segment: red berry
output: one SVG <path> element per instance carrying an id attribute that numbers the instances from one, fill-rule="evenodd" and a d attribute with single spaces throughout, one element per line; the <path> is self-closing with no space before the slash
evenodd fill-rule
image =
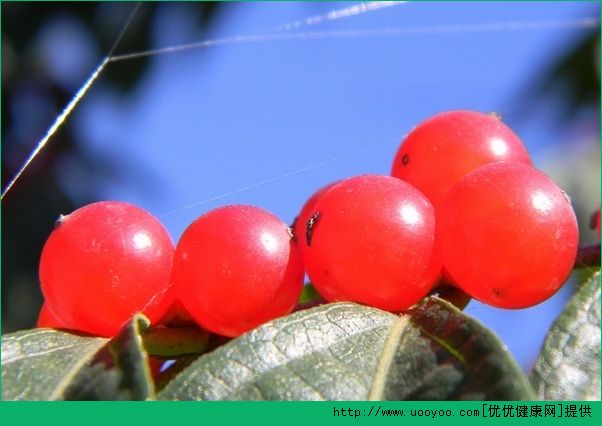
<path id="1" fill-rule="evenodd" d="M 297 217 L 293 226 L 293 230 L 296 237 L 300 242 L 298 245 L 300 246 L 302 258 L 304 258 L 305 248 L 308 246 L 304 243 L 308 229 L 308 220 L 309 222 L 313 213 L 314 215 L 314 207 L 319 198 L 332 186 L 340 181 L 336 181 L 321 188 L 317 191 L 306 201 Z M 321 294 L 321 296 L 330 301 L 341 300 L 350 300 L 347 298 L 342 296 L 340 292 L 335 294 Z M 323 291 L 328 291 L 328 289 L 323 289 Z"/>
<path id="2" fill-rule="evenodd" d="M 322 187 L 312 194 L 310 198 L 306 201 L 297 217 L 295 219 L 293 226 L 294 234 L 299 238 L 305 238 L 307 230 L 307 223 L 313 213 L 313 209 L 316 203 L 321 196 L 330 188 L 334 185 L 340 181 L 336 181 Z"/>
<path id="3" fill-rule="evenodd" d="M 62 217 L 45 244 L 40 261 L 40 277 L 42 288 L 49 310 L 68 328 L 103 336 L 113 336 L 137 312 L 143 312 L 154 322 L 167 311 L 173 300 L 168 294 L 174 247 L 166 229 L 151 215 L 138 207 L 122 202 L 106 201 L 87 205 L 66 216 Z"/>
<path id="4" fill-rule="evenodd" d="M 444 267 L 456 284 L 468 294 L 484 303 L 503 308 L 524 308 L 540 303 L 554 294 L 568 278 L 576 257 L 578 242 L 578 230 L 576 218 L 566 194 L 547 176 L 534 168 L 523 164 L 507 162 L 486 165 L 468 174 L 452 189 L 441 211 L 442 224 L 441 229 Z"/>
<path id="5" fill-rule="evenodd" d="M 45 302 L 41 308 L 39 313 L 37 322 L 36 327 L 39 328 L 64 328 L 64 326 L 59 319 L 54 316 L 49 310 Z"/>
<path id="6" fill-rule="evenodd" d="M 269 212 L 253 206 L 235 205 L 215 209 L 198 218 L 186 229 L 177 246 L 174 264 L 174 281 L 179 300 L 199 325 L 218 334 L 233 337 L 258 326 L 269 320 L 289 313 L 295 306 L 303 285 L 303 267 L 299 251 L 287 225 Z"/>
<path id="7" fill-rule="evenodd" d="M 433 207 L 423 194 L 407 183 L 393 177 L 376 175 L 364 175 L 343 180 L 324 192 L 315 204 L 308 235 L 299 237 L 308 274 L 317 290 L 328 300 L 350 300 L 392 311 L 400 311 L 408 308 L 420 300 L 432 289 L 440 264 L 433 265 L 433 255 L 435 224 Z"/>
<path id="8" fill-rule="evenodd" d="M 408 182 L 424 193 L 431 201 L 437 210 L 452 186 L 466 174 L 479 166 L 493 162 L 510 161 L 531 164 L 530 158 L 526 149 L 518 136 L 495 115 L 469 111 L 451 111 L 436 115 L 420 124 L 408 135 L 399 148 L 392 166 L 392 175 Z"/>

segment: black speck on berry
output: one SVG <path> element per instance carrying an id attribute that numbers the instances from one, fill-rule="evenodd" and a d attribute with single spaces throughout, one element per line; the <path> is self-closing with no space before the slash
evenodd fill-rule
<path id="1" fill-rule="evenodd" d="M 317 222 L 319 218 L 320 214 L 320 212 L 316 212 L 312 214 L 312 215 L 309 219 L 306 224 L 306 242 L 308 247 L 311 246 L 312 239 L 313 235 L 313 229 Z"/>
<path id="2" fill-rule="evenodd" d="M 506 295 L 506 291 L 502 289 L 497 288 L 493 287 L 495 288 L 492 288 L 492 292 L 497 296 L 500 297 L 504 297 Z"/>

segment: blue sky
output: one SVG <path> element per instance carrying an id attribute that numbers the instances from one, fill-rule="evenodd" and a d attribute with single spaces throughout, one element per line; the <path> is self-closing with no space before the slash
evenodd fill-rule
<path id="1" fill-rule="evenodd" d="M 591 30 L 567 23 L 586 17 L 599 18 L 599 2 L 428 2 L 404 4 L 294 30 L 298 33 L 322 33 L 314 39 L 297 39 L 234 43 L 152 57 L 150 66 L 127 97 L 113 89 L 101 78 L 85 98 L 71 120 L 87 151 L 111 157 L 120 169 L 119 178 L 108 178 L 97 186 L 98 198 L 131 201 L 159 216 L 176 241 L 189 223 L 209 209 L 226 204 L 245 203 L 262 206 L 290 223 L 306 199 L 320 186 L 341 178 L 364 173 L 389 173 L 392 159 L 402 137 L 424 118 L 445 110 L 468 109 L 499 112 L 523 139 L 538 166 L 545 167 L 549 152 L 566 150 L 565 140 L 572 130 L 554 122 L 555 102 L 539 103 L 526 120 L 513 114 L 524 90 L 563 50 L 568 49 Z M 342 3 L 226 3 L 208 28 L 198 28 L 187 3 L 164 4 L 154 23 L 153 48 L 231 36 L 272 34 L 281 25 L 349 6 Z M 550 324 L 566 300 L 567 290 L 540 306 L 522 311 L 503 311 L 472 303 L 466 310 L 494 328 L 525 368 L 529 367 Z M 70 177 L 71 166 L 67 160 L 63 180 L 75 198 L 80 188 Z M 362 36 L 361 31 L 381 32 L 392 28 L 402 34 Z M 337 37 L 333 33 L 350 32 L 348 37 Z"/>

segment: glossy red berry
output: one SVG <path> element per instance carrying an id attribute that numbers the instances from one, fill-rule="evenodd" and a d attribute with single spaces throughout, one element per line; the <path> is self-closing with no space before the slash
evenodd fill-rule
<path id="1" fill-rule="evenodd" d="M 37 322 L 36 327 L 41 328 L 64 328 L 64 326 L 59 319 L 54 316 L 49 310 L 45 302 L 41 308 L 39 313 Z"/>
<path id="2" fill-rule="evenodd" d="M 113 336 L 136 312 L 143 312 L 154 322 L 167 311 L 173 300 L 169 291 L 174 246 L 165 228 L 149 213 L 131 204 L 113 201 L 105 201 L 87 205 L 60 219 L 47 241 L 42 252 L 39 271 L 42 289 L 49 310 L 68 328 L 103 336 Z"/>
<path id="3" fill-rule="evenodd" d="M 484 114 L 479 112 L 459 110 L 438 114 L 423 122 L 413 129 L 400 146 L 393 162 L 392 175 L 408 182 L 425 194 L 431 201 L 437 210 L 442 203 L 445 197 L 454 184 L 469 172 L 480 166 L 493 162 L 510 161 L 532 164 L 527 151 L 519 137 L 494 114 Z"/>
<path id="4" fill-rule="evenodd" d="M 253 206 L 233 205 L 213 210 L 201 216 L 186 229 L 177 246 L 174 264 L 174 280 L 178 297 L 184 307 L 200 326 L 218 334 L 234 337 L 277 317 L 287 314 L 293 309 L 300 294 L 303 283 L 303 266 L 298 248 L 287 225 L 269 212 Z"/>
<path id="5" fill-rule="evenodd" d="M 304 258 L 307 245 L 305 242 L 307 237 L 307 233 L 311 231 L 311 226 L 314 221 L 310 222 L 311 217 L 315 212 L 314 207 L 319 198 L 332 186 L 340 181 L 336 181 L 325 186 L 319 189 L 306 201 L 297 217 L 293 226 L 293 230 L 298 242 L 302 257 Z M 327 294 L 321 294 L 321 296 L 330 301 L 341 300 L 350 300 L 346 297 L 343 297 L 340 291 L 334 294 L 328 294 L 328 289 L 326 288 L 322 290 Z M 310 223 L 308 228 L 308 222 Z"/>
<path id="6" fill-rule="evenodd" d="M 314 212 L 313 210 L 315 205 L 318 200 L 328 189 L 340 181 L 336 181 L 322 187 L 315 192 L 311 196 L 305 203 L 299 213 L 295 219 L 293 226 L 294 233 L 297 238 L 305 238 L 307 231 L 307 223 Z"/>
<path id="7" fill-rule="evenodd" d="M 503 308 L 524 308 L 540 303 L 554 294 L 567 279 L 573 267 L 578 247 L 578 230 L 576 218 L 567 196 L 548 176 L 532 167 L 523 164 L 507 162 L 486 165 L 468 174 L 452 189 L 441 211 L 441 233 L 444 267 L 456 284 L 468 294 L 484 303 Z"/>
<path id="8" fill-rule="evenodd" d="M 315 204 L 310 220 L 309 233 L 299 237 L 304 251 L 304 258 L 308 275 L 316 288 L 327 300 L 349 300 L 392 311 L 400 311 L 408 308 L 423 298 L 432 288 L 440 265 L 433 265 L 435 222 L 433 207 L 423 194 L 407 183 L 393 177 L 377 175 L 364 175 L 343 180 L 324 192 Z"/>

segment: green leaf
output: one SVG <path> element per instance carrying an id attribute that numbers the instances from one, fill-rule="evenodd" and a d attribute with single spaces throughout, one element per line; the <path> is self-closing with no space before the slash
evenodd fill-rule
<path id="1" fill-rule="evenodd" d="M 104 338 L 86 337 L 62 331 L 47 329 L 35 329 L 2 336 L 2 400 L 48 400 L 65 399 L 88 400 L 141 400 L 154 398 L 154 386 L 150 373 L 147 356 L 142 339 L 142 334 L 148 326 L 148 320 L 139 314 L 117 336 L 110 341 Z"/>
<path id="2" fill-rule="evenodd" d="M 310 283 L 306 283 L 303 287 L 301 294 L 298 300 L 298 304 L 304 304 L 323 300 L 322 296 L 318 293 L 314 286 Z"/>
<path id="3" fill-rule="evenodd" d="M 63 398 L 69 400 L 142 400 L 153 399 L 155 395 L 155 390 L 149 365 L 149 360 L 144 345 L 142 335 L 151 323 L 142 315 L 136 315 L 122 331 L 106 345 L 96 353 L 92 360 L 78 372 L 63 392 Z"/>
<path id="4" fill-rule="evenodd" d="M 151 329 L 143 335 L 144 345 L 149 355 L 161 358 L 170 358 L 186 356 L 199 353 L 206 350 L 209 345 L 209 340 L 210 336 L 208 332 L 196 326 L 189 325 L 177 327 L 156 327 Z"/>
<path id="5" fill-rule="evenodd" d="M 542 350 L 532 372 L 531 379 L 539 398 L 557 400 L 600 400 L 601 396 L 600 389 L 601 385 L 600 376 L 600 320 L 600 273 L 598 269 L 579 289 L 566 306 L 562 313 L 553 324 L 544 342 Z"/>
<path id="6" fill-rule="evenodd" d="M 1 364 L 2 368 L 2 400 L 47 400 L 58 399 L 72 379 L 107 341 L 107 339 L 91 337 L 85 337 L 70 333 L 51 329 L 35 329 L 9 334 L 2 336 Z"/>
<path id="7" fill-rule="evenodd" d="M 430 376 L 438 386 L 430 387 L 423 385 L 408 396 L 403 390 L 390 383 L 381 396 L 385 399 L 427 399 L 495 400 L 525 400 L 534 399 L 535 395 L 529 381 L 505 346 L 494 333 L 475 319 L 467 315 L 450 303 L 431 296 L 409 312 L 411 324 L 420 330 L 422 336 L 421 343 L 428 341 L 431 353 L 423 355 L 431 364 Z M 391 377 L 403 377 L 395 371 L 412 361 L 408 356 L 411 351 L 398 349 L 396 362 L 391 363 Z M 450 390 L 445 394 L 446 386 Z M 458 379 L 458 371 L 462 375 Z"/>
<path id="8" fill-rule="evenodd" d="M 329 304 L 295 313 L 268 323 L 200 357 L 168 383 L 158 395 L 159 399 L 206 400 L 227 399 L 310 400 L 420 399 L 531 399 L 534 394 L 526 378 L 499 340 L 484 327 L 448 303 L 436 298 L 430 298 L 407 315 L 399 316 L 375 309 L 350 303 Z"/>

